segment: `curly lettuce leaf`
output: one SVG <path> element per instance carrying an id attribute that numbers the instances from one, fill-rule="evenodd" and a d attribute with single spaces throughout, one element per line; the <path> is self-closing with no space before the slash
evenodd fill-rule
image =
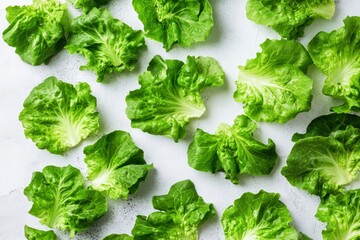
<path id="1" fill-rule="evenodd" d="M 208 0 L 133 0 L 132 4 L 144 26 L 146 36 L 157 41 L 162 42 L 165 49 L 169 50 L 176 44 L 186 47 L 193 45 L 194 43 L 204 41 L 208 36 L 213 26 L 213 19 L 212 8 Z"/>
<path id="2" fill-rule="evenodd" d="M 133 237 L 126 234 L 112 234 L 108 236 L 103 239 L 104 240 L 134 240 L 134 238 Z"/>
<path id="3" fill-rule="evenodd" d="M 98 8 L 110 2 L 110 0 L 66 0 L 69 2 L 76 8 L 81 10 L 85 13 L 87 13 L 94 8 Z"/>
<path id="4" fill-rule="evenodd" d="M 253 138 L 253 133 L 257 128 L 256 124 L 244 115 L 236 117 L 233 127 L 226 124 L 221 124 L 214 135 L 205 132 L 197 128 L 193 141 L 189 146 L 188 151 L 188 161 L 190 166 L 200 171 L 213 172 L 224 171 L 227 179 L 236 184 L 239 183 L 238 175 L 242 173 L 248 173 L 252 175 L 265 175 L 270 174 L 276 163 L 277 156 L 274 142 L 269 139 L 266 145 Z"/>
<path id="5" fill-rule="evenodd" d="M 55 235 L 54 231 L 45 231 L 36 229 L 25 225 L 24 230 L 26 239 L 29 240 L 56 240 L 57 238 L 56 233 Z"/>
<path id="6" fill-rule="evenodd" d="M 304 31 L 305 27 L 311 24 L 316 18 L 322 18 L 330 20 L 334 14 L 335 10 L 335 4 L 334 0 L 247 0 L 246 11 L 247 18 L 257 23 L 270 27 L 280 34 L 281 37 L 289 39 L 296 39 L 304 35 Z"/>
<path id="7" fill-rule="evenodd" d="M 60 51 L 66 44 L 67 31 L 69 27 L 69 18 L 67 8 L 65 4 L 60 4 L 59 0 L 33 0 L 33 5 L 17 6 L 10 6 L 6 8 L 7 14 L 6 18 L 10 25 L 3 31 L 3 39 L 8 45 L 16 48 L 16 52 L 24 62 L 34 65 L 39 65 L 43 63 L 48 63 L 51 57 Z"/>
<path id="8" fill-rule="evenodd" d="M 261 46 L 262 52 L 258 53 L 255 59 L 248 60 L 246 66 L 239 66 L 240 73 L 236 83 L 237 89 L 234 94 L 235 100 L 244 104 L 244 110 L 247 116 L 257 121 L 274 122 L 283 123 L 295 117 L 298 113 L 310 110 L 312 95 L 312 80 L 305 74 L 309 65 L 313 62 L 305 48 L 299 43 L 295 41 L 285 40 L 271 40 L 267 39 Z"/>
<path id="9" fill-rule="evenodd" d="M 328 137 L 317 136 L 303 139 L 296 142 L 289 155 L 287 161 L 287 166 L 283 167 L 281 172 L 291 184 L 307 191 L 312 194 L 318 195 L 323 198 L 328 194 L 335 194 L 344 191 L 344 186 L 358 177 L 360 168 L 360 129 L 350 126 L 344 130 L 338 130 Z"/>
<path id="10" fill-rule="evenodd" d="M 33 204 L 29 212 L 32 215 L 39 218 L 41 223 L 49 227 L 71 232 L 70 237 L 74 236 L 77 232 L 85 230 L 106 213 L 107 209 L 107 205 L 106 200 L 99 192 L 85 188 L 83 177 L 78 169 L 69 165 L 65 167 L 46 166 L 42 172 L 34 172 L 30 184 L 24 189 L 24 193 Z"/>
<path id="11" fill-rule="evenodd" d="M 158 55 L 151 60 L 148 71 L 139 76 L 139 81 L 141 88 L 130 92 L 126 99 L 127 106 L 126 113 L 131 122 L 131 126 L 135 128 L 139 128 L 145 132 L 158 135 L 165 135 L 173 138 L 176 142 L 185 135 L 185 127 L 190 121 L 190 119 L 199 117 L 205 112 L 205 108 L 201 94 L 202 90 L 206 87 L 215 86 L 221 86 L 224 82 L 224 72 L 217 62 L 213 58 L 207 57 L 196 57 L 188 56 L 186 63 L 176 60 L 164 60 Z"/>
<path id="12" fill-rule="evenodd" d="M 129 194 L 133 193 L 137 190 L 139 183 L 145 179 L 149 170 L 154 167 L 151 165 L 147 165 L 144 159 L 143 151 L 135 145 L 129 133 L 122 131 L 115 131 L 102 137 L 94 144 L 84 148 L 84 153 L 86 156 L 84 160 L 88 167 L 87 174 L 87 178 L 90 182 L 92 188 L 101 192 L 113 199 L 119 199 L 117 198 L 127 199 Z"/>
<path id="13" fill-rule="evenodd" d="M 309 52 L 315 64 L 327 77 L 322 90 L 324 94 L 344 101 L 344 104 L 332 108 L 332 111 L 339 113 L 347 113 L 351 111 L 360 111 L 360 56 L 360 17 L 346 17 L 344 21 L 345 26 L 329 33 L 321 32 L 316 35 L 311 41 L 308 46 Z"/>
<path id="14" fill-rule="evenodd" d="M 49 77 L 42 83 L 35 87 L 23 103 L 24 107 L 19 116 L 19 119 L 22 123 L 27 138 L 31 138 L 38 148 L 47 150 L 52 153 L 58 154 L 62 154 L 70 147 L 77 145 L 83 139 L 87 137 L 92 133 L 97 133 L 99 126 L 99 117 L 96 108 L 96 98 L 92 96 L 90 86 L 86 83 L 79 83 L 75 86 L 57 79 L 54 77 Z"/>
<path id="15" fill-rule="evenodd" d="M 317 211 L 316 216 L 320 221 L 327 223 L 327 227 L 322 233 L 323 239 L 326 240 L 355 240 L 360 238 L 360 190 L 351 190 L 353 191 L 348 191 L 343 194 L 335 195 L 330 195 L 328 199 L 323 199 L 319 206 Z"/>
<path id="16" fill-rule="evenodd" d="M 243 194 L 239 199 L 235 200 L 234 204 L 226 209 L 223 214 L 221 221 L 225 235 L 225 240 L 244 239 L 266 239 L 289 240 L 298 240 L 299 234 L 291 225 L 292 219 L 290 213 L 285 205 L 280 200 L 280 194 L 276 193 L 269 193 L 262 190 L 259 193 L 255 194 L 248 192 Z"/>
<path id="17" fill-rule="evenodd" d="M 88 14 L 84 14 L 74 19 L 71 24 L 71 36 L 65 48 L 72 54 L 77 53 L 84 55 L 88 61 L 87 65 L 79 67 L 82 70 L 91 70 L 95 72 L 98 77 L 97 81 L 103 81 L 106 74 L 117 72 L 122 72 L 126 70 L 132 71 L 136 65 L 139 55 L 139 51 L 146 47 L 143 34 L 140 30 L 135 31 L 129 26 L 117 19 L 114 19 L 108 9 L 103 8 L 99 9 L 93 8 Z"/>
<path id="18" fill-rule="evenodd" d="M 147 217 L 145 216 L 137 216 L 136 222 L 132 232 L 135 239 L 142 240 L 157 240 L 161 239 L 172 240 L 186 239 L 187 240 L 198 240 L 198 227 L 209 218 L 215 215 L 215 210 L 212 204 L 205 203 L 201 197 L 197 193 L 194 184 L 189 180 L 184 180 L 173 185 L 167 195 L 158 196 L 154 196 L 152 201 L 155 209 L 160 211 L 154 212 Z"/>
<path id="19" fill-rule="evenodd" d="M 345 130 L 348 126 L 352 126 L 360 129 L 360 117 L 356 115 L 348 114 L 338 114 L 335 113 L 327 115 L 321 116 L 313 120 L 308 126 L 305 134 L 295 133 L 291 140 L 295 142 L 302 139 L 310 137 L 321 136 L 327 137 L 339 130 Z"/>

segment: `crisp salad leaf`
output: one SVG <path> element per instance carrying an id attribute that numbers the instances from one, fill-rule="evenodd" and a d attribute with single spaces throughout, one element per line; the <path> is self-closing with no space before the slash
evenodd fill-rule
<path id="1" fill-rule="evenodd" d="M 187 240 L 198 240 L 198 226 L 210 217 L 215 216 L 215 210 L 212 204 L 205 203 L 201 197 L 197 193 L 194 184 L 189 180 L 184 180 L 173 185 L 167 195 L 157 196 L 153 197 L 153 207 L 159 211 L 150 214 L 148 217 L 144 216 L 137 216 L 136 222 L 132 232 L 135 239 L 140 240 Z"/>
<path id="2" fill-rule="evenodd" d="M 360 17 L 346 17 L 344 21 L 345 26 L 329 33 L 321 32 L 316 35 L 311 41 L 308 46 L 309 52 L 314 61 L 315 65 L 327 76 L 323 89 L 324 94 L 344 101 L 344 104 L 332 108 L 333 111 L 339 113 L 347 113 L 351 111 L 360 111 L 360 60 L 359 56 L 360 52 Z"/>
<path id="3" fill-rule="evenodd" d="M 57 238 L 56 233 L 55 235 L 54 231 L 47 231 L 39 230 L 34 228 L 28 227 L 30 226 L 26 226 L 24 227 L 25 235 L 26 239 L 29 240 L 56 240 Z"/>
<path id="4" fill-rule="evenodd" d="M 271 240 L 275 239 L 280 240 L 298 240 L 298 232 L 291 226 L 292 218 L 287 208 L 280 200 L 280 194 L 276 193 L 269 193 L 262 190 L 259 193 L 255 194 L 248 192 L 243 194 L 239 199 L 235 200 L 234 204 L 226 209 L 223 214 L 221 221 L 225 235 L 225 240 L 246 239 L 258 239 Z"/>
<path id="5" fill-rule="evenodd" d="M 88 14 L 84 14 L 74 19 L 71 24 L 71 36 L 65 48 L 72 54 L 77 53 L 84 55 L 88 62 L 86 66 L 81 66 L 80 70 L 91 70 L 95 72 L 98 77 L 97 81 L 103 81 L 106 74 L 116 72 L 122 72 L 125 70 L 133 71 L 139 56 L 139 51 L 146 46 L 142 32 L 133 30 L 132 28 L 119 20 L 112 17 L 108 9 L 104 8 L 100 9 L 94 8 Z"/>
<path id="6" fill-rule="evenodd" d="M 268 139 L 268 144 L 266 145 L 253 138 L 253 133 L 257 127 L 254 122 L 244 115 L 236 117 L 233 127 L 223 123 L 219 126 L 217 131 L 214 135 L 207 133 L 197 128 L 193 141 L 189 146 L 188 151 L 188 159 L 189 165 L 197 170 L 211 172 L 224 171 L 227 179 L 229 179 L 234 183 L 239 183 L 238 176 L 241 173 L 248 173 L 254 175 L 263 175 L 270 174 L 276 163 L 277 157 L 274 141 Z"/>
<path id="7" fill-rule="evenodd" d="M 289 155 L 287 161 L 287 166 L 284 167 L 281 172 L 291 184 L 302 189 L 306 190 L 310 193 L 324 197 L 331 192 L 332 194 L 344 191 L 344 185 L 348 184 L 357 177 L 360 169 L 360 129 L 349 126 L 344 130 L 338 130 L 328 137 L 318 136 L 305 138 L 296 142 Z"/>
<path id="8" fill-rule="evenodd" d="M 71 3 L 75 8 L 80 9 L 85 13 L 87 13 L 94 8 L 98 8 L 101 6 L 106 4 L 110 2 L 110 0 L 66 0 Z"/>
<path id="9" fill-rule="evenodd" d="M 263 52 L 257 53 L 257 58 L 248 60 L 246 66 L 239 66 L 239 76 L 236 82 L 237 89 L 234 94 L 235 100 L 244 104 L 244 110 L 247 116 L 257 121 L 276 122 L 282 123 L 294 118 L 298 113 L 310 110 L 312 95 L 312 80 L 305 74 L 309 65 L 313 62 L 305 48 L 299 43 L 293 40 L 271 40 L 267 39 L 261 46 Z"/>
<path id="10" fill-rule="evenodd" d="M 137 190 L 139 183 L 145 179 L 149 170 L 153 168 L 152 164 L 147 166 L 143 155 L 143 151 L 135 145 L 129 133 L 122 131 L 115 131 L 100 138 L 95 144 L 85 147 L 84 152 L 86 156 L 84 160 L 88 167 L 87 173 L 87 177 L 93 189 L 102 192 L 112 199 L 119 199 L 117 198 L 127 199 L 129 194 L 133 193 Z"/>
<path id="11" fill-rule="evenodd" d="M 360 129 L 360 117 L 356 115 L 348 114 L 338 114 L 334 113 L 327 115 L 321 116 L 315 119 L 311 122 L 307 128 L 306 133 L 302 134 L 298 133 L 295 133 L 292 138 L 292 141 L 296 142 L 298 140 L 310 137 L 321 136 L 327 137 L 338 130 L 345 130 L 348 126 L 352 126 Z"/>
<path id="12" fill-rule="evenodd" d="M 133 237 L 126 234 L 112 234 L 108 236 L 103 239 L 104 240 L 134 240 L 134 238 Z"/>
<path id="13" fill-rule="evenodd" d="M 210 57 L 196 57 L 188 56 L 186 63 L 176 60 L 164 60 L 158 55 L 151 60 L 148 71 L 139 76 L 139 81 L 141 88 L 130 92 L 126 99 L 127 106 L 126 113 L 131 122 L 131 126 L 135 128 L 139 128 L 145 132 L 158 135 L 165 135 L 170 137 L 177 141 L 185 136 L 185 126 L 189 123 L 191 118 L 198 118 L 205 112 L 205 108 L 201 94 L 205 87 L 216 86 L 221 86 L 224 82 L 224 73 L 217 61 Z"/>
<path id="14" fill-rule="evenodd" d="M 303 36 L 305 27 L 311 24 L 316 18 L 322 18 L 330 20 L 334 14 L 335 10 L 335 5 L 334 0 L 247 0 L 246 11 L 247 18 L 259 24 L 265 25 L 270 27 L 280 34 L 281 37 L 289 39 L 296 39 L 299 37 Z"/>
<path id="15" fill-rule="evenodd" d="M 6 8 L 7 14 L 6 18 L 10 25 L 3 31 L 3 39 L 8 45 L 16 48 L 16 52 L 24 62 L 34 65 L 39 65 L 43 63 L 47 63 L 51 57 L 61 50 L 64 46 L 66 42 L 67 33 L 69 25 L 69 18 L 66 5 L 61 3 L 57 0 L 33 0 L 33 5 L 17 6 L 10 6 Z"/>
<path id="16" fill-rule="evenodd" d="M 94 222 L 105 214 L 107 210 L 107 205 L 106 200 L 99 192 L 85 188 L 83 177 L 78 169 L 69 165 L 65 167 L 46 166 L 42 172 L 34 172 L 32 178 L 31 183 L 24 189 L 24 193 L 33 204 L 29 212 L 32 215 L 39 218 L 41 223 L 49 227 L 71 232 L 70 237 L 74 236 L 77 232 L 82 231 L 91 226 Z"/>
<path id="17" fill-rule="evenodd" d="M 328 199 L 323 199 L 319 206 L 317 211 L 316 216 L 320 221 L 327 223 L 327 228 L 322 232 L 323 240 L 356 240 L 360 238 L 360 190 L 353 190 L 351 191 L 347 191 L 346 193 L 337 195 L 330 195 Z"/>
<path id="18" fill-rule="evenodd" d="M 70 147 L 77 145 L 83 139 L 89 136 L 89 134 L 97 132 L 99 127 L 99 117 L 96 108 L 96 98 L 92 96 L 90 86 L 86 83 L 79 83 L 75 86 L 57 79 L 54 77 L 50 77 L 34 88 L 24 102 L 24 107 L 19 116 L 19 120 L 21 121 L 25 131 L 25 136 L 32 139 L 39 149 L 47 149 L 50 153 L 62 154 Z"/>
<path id="19" fill-rule="evenodd" d="M 137 13 L 139 18 L 143 23 L 146 36 L 157 41 L 162 42 L 165 49 L 169 50 L 176 44 L 186 47 L 193 45 L 194 43 L 204 41 L 208 36 L 213 26 L 213 19 L 212 8 L 208 0 L 133 0 L 132 3 Z"/>

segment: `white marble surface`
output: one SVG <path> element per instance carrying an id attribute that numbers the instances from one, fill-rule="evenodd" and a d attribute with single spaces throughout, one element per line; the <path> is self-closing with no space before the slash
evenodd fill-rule
<path id="1" fill-rule="evenodd" d="M 324 76 L 311 66 L 309 74 L 314 80 L 314 95 L 311 112 L 300 114 L 293 120 L 285 124 L 260 124 L 256 135 L 264 141 L 269 137 L 275 141 L 280 160 L 270 176 L 258 177 L 242 176 L 240 185 L 234 185 L 224 178 L 224 174 L 212 174 L 195 171 L 187 165 L 186 149 L 197 126 L 213 134 L 220 122 L 231 123 L 237 115 L 243 113 L 241 104 L 235 102 L 232 97 L 237 77 L 237 66 L 244 64 L 248 58 L 253 58 L 259 49 L 259 45 L 267 38 L 279 38 L 277 34 L 271 30 L 247 20 L 245 16 L 245 0 L 212 0 L 216 25 L 208 41 L 187 49 L 176 48 L 168 52 L 163 51 L 160 43 L 147 39 L 148 49 L 142 52 L 139 64 L 133 72 L 108 76 L 108 83 L 97 83 L 94 73 L 78 70 L 79 66 L 85 63 L 85 59 L 78 55 L 71 55 L 64 50 L 54 57 L 49 64 L 35 67 L 22 62 L 11 47 L 7 46 L 1 38 L 0 43 L 0 151 L 0 239 L 5 240 L 24 239 L 23 230 L 24 225 L 47 229 L 39 224 L 37 219 L 27 213 L 32 205 L 22 193 L 24 188 L 30 181 L 32 172 L 41 170 L 47 165 L 64 166 L 70 164 L 79 168 L 85 173 L 82 149 L 102 135 L 118 129 L 130 132 L 138 146 L 144 150 L 147 162 L 154 163 L 156 169 L 150 173 L 146 181 L 141 184 L 138 192 L 130 197 L 128 201 L 110 201 L 108 213 L 91 230 L 77 235 L 74 239 L 100 239 L 111 233 L 130 233 L 137 214 L 146 215 L 153 211 L 151 200 L 152 195 L 165 194 L 171 185 L 180 180 L 190 179 L 195 183 L 198 193 L 208 202 L 214 203 L 218 216 L 201 227 L 200 239 L 209 240 L 224 239 L 220 221 L 223 210 L 246 191 L 257 192 L 261 189 L 268 191 L 281 193 L 281 199 L 288 207 L 293 217 L 295 227 L 315 239 L 321 239 L 321 232 L 325 227 L 314 218 L 319 199 L 291 186 L 279 172 L 293 144 L 290 140 L 294 132 L 303 131 L 311 120 L 320 115 L 328 113 L 333 100 L 320 94 Z M 226 83 L 223 87 L 206 90 L 203 95 L 206 100 L 207 112 L 199 119 L 195 120 L 189 125 L 187 138 L 176 143 L 166 137 L 151 135 L 130 127 L 130 123 L 125 114 L 125 97 L 129 91 L 138 88 L 137 76 L 145 70 L 149 61 L 156 53 L 165 58 L 185 60 L 187 55 L 199 55 L 216 57 L 226 73 Z M 22 103 L 33 87 L 52 75 L 67 82 L 74 83 L 81 81 L 89 82 L 98 101 L 98 109 L 101 115 L 101 128 L 99 134 L 88 139 L 62 156 L 53 155 L 46 151 L 37 149 L 31 140 L 25 138 L 18 116 L 22 108 Z M 319 30 L 328 31 L 342 26 L 342 19 L 348 15 L 360 15 L 360 0 L 342 0 L 337 3 L 336 14 L 331 21 L 317 20 L 306 29 L 305 36 L 299 40 L 306 45 Z M 109 6 L 113 15 L 136 29 L 141 29 L 142 25 L 132 7 L 130 0 L 113 0 Z M 15 0 L 11 1 L 0 1 L 0 33 L 9 25 L 5 20 L 5 8 L 9 5 L 20 5 L 29 4 L 31 0 Z M 80 13 L 70 7 L 73 17 Z M 67 235 L 61 235 L 61 239 L 67 239 Z"/>

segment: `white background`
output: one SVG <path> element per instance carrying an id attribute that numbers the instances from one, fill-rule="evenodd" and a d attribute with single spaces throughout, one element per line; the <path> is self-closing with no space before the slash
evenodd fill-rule
<path id="1" fill-rule="evenodd" d="M 262 177 L 242 175 L 240 185 L 234 185 L 229 181 L 224 179 L 224 174 L 213 174 L 196 171 L 188 166 L 186 150 L 197 127 L 213 134 L 219 123 L 224 122 L 231 124 L 236 116 L 243 113 L 241 104 L 234 101 L 232 97 L 238 72 L 237 65 L 244 65 L 247 59 L 254 58 L 260 44 L 268 38 L 279 38 L 278 34 L 266 27 L 255 24 L 245 17 L 245 0 L 212 0 L 215 25 L 208 40 L 191 48 L 175 48 L 166 53 L 161 44 L 146 38 L 148 48 L 143 51 L 135 71 L 110 75 L 105 83 L 96 82 L 96 76 L 91 72 L 79 70 L 79 66 L 85 63 L 85 58 L 79 55 L 71 55 L 64 49 L 52 59 L 48 65 L 32 66 L 22 62 L 15 53 L 15 49 L 6 45 L 4 41 L 0 39 L 0 194 L 0 239 L 5 240 L 24 239 L 23 228 L 25 224 L 42 229 L 48 229 L 38 223 L 38 219 L 28 214 L 31 204 L 22 193 L 24 188 L 29 184 L 33 171 L 40 171 L 47 165 L 65 166 L 69 164 L 80 168 L 85 175 L 86 168 L 82 151 L 84 147 L 95 142 L 100 136 L 118 129 L 130 132 L 137 145 L 144 150 L 146 162 L 154 164 L 155 168 L 140 186 L 139 190 L 126 201 L 109 201 L 109 212 L 88 231 L 77 235 L 74 239 L 101 239 L 110 233 L 130 233 L 137 214 L 147 215 L 153 211 L 151 200 L 152 196 L 167 193 L 171 185 L 180 180 L 191 179 L 195 184 L 198 192 L 206 202 L 214 203 L 218 215 L 200 228 L 200 239 L 209 240 L 224 239 L 220 219 L 223 211 L 245 192 L 257 192 L 261 189 L 271 192 L 281 192 L 281 201 L 287 205 L 294 219 L 293 223 L 296 228 L 315 239 L 321 239 L 321 232 L 326 226 L 317 221 L 314 216 L 319 201 L 317 197 L 291 186 L 280 173 L 293 144 L 290 139 L 294 132 L 303 132 L 310 121 L 317 116 L 329 113 L 329 108 L 336 102 L 320 93 L 325 78 L 314 66 L 310 67 L 308 75 L 314 79 L 314 96 L 310 112 L 299 114 L 295 119 L 284 124 L 273 124 L 261 123 L 255 136 L 265 142 L 269 137 L 275 141 L 280 158 L 271 175 Z M 129 91 L 138 88 L 137 76 L 146 70 L 148 63 L 155 54 L 160 54 L 163 58 L 185 60 L 187 55 L 201 56 L 211 56 L 217 59 L 226 73 L 226 82 L 224 86 L 206 90 L 203 95 L 206 103 L 207 111 L 202 117 L 191 122 L 187 129 L 187 138 L 176 143 L 168 137 L 151 135 L 130 127 L 130 123 L 125 114 L 125 97 Z M 33 142 L 25 137 L 18 116 L 22 108 L 22 103 L 32 89 L 50 75 L 73 84 L 81 81 L 89 83 L 98 101 L 101 123 L 99 134 L 91 137 L 69 151 L 63 156 L 54 155 L 44 150 L 37 149 Z M 298 39 L 306 46 L 317 32 L 337 29 L 343 25 L 342 20 L 348 15 L 360 15 L 360 0 L 341 0 L 337 2 L 335 17 L 331 21 L 317 20 L 305 30 L 305 37 Z M 109 6 L 113 16 L 123 21 L 136 29 L 142 29 L 142 25 L 131 5 L 131 0 L 113 0 Z M 20 5 L 31 4 L 30 0 L 14 0 L 12 1 L 0 1 L 0 29 L 1 33 L 8 25 L 5 19 L 7 5 Z M 81 13 L 69 6 L 72 15 L 76 16 Z M 67 235 L 62 235 L 60 239 L 68 239 Z"/>

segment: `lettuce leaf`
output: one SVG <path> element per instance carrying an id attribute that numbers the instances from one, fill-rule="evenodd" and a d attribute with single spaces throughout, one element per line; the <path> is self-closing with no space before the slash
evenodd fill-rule
<path id="1" fill-rule="evenodd" d="M 96 98 L 90 94 L 91 92 L 90 86 L 86 83 L 79 83 L 75 86 L 57 79 L 54 77 L 50 77 L 34 88 L 24 102 L 24 107 L 19 116 L 19 120 L 21 121 L 25 131 L 25 136 L 32 139 L 38 148 L 47 150 L 52 153 L 58 154 L 62 154 L 70 147 L 77 145 L 83 139 L 87 137 L 92 133 L 97 133 L 99 126 L 99 117 L 96 108 Z"/>
<path id="2" fill-rule="evenodd" d="M 33 204 L 29 212 L 32 215 L 39 218 L 41 223 L 49 227 L 59 229 L 65 231 L 70 231 L 70 237 L 73 237 L 77 232 L 85 230 L 106 213 L 107 209 L 107 205 L 106 200 L 99 192 L 85 188 L 84 184 L 84 180 L 79 170 L 69 165 L 65 167 L 46 166 L 42 172 L 34 172 L 30 184 L 24 189 L 24 193 Z"/>
<path id="3" fill-rule="evenodd" d="M 130 92 L 126 99 L 127 106 L 126 111 L 127 116 L 131 121 L 131 126 L 135 128 L 139 128 L 145 132 L 158 135 L 165 135 L 173 138 L 176 142 L 185 135 L 185 126 L 189 123 L 191 118 L 199 118 L 205 111 L 205 107 L 201 95 L 201 93 L 205 87 L 216 86 L 221 86 L 224 82 L 224 72 L 217 62 L 211 57 L 196 57 L 188 56 L 186 63 L 176 60 L 164 60 L 158 55 L 151 60 L 147 71 L 139 76 L 139 82 L 141 88 Z"/>
<path id="4" fill-rule="evenodd" d="M 293 40 L 271 40 L 267 39 L 261 46 L 262 52 L 257 54 L 255 59 L 248 60 L 246 66 L 239 66 L 240 73 L 236 83 L 237 89 L 234 94 L 235 100 L 244 104 L 244 110 L 247 116 L 257 121 L 274 122 L 283 123 L 295 117 L 298 113 L 310 110 L 312 95 L 312 80 L 305 74 L 309 65 L 313 62 L 305 48 L 299 43 Z"/>
<path id="5" fill-rule="evenodd" d="M 344 104 L 332 108 L 332 111 L 339 113 L 348 113 L 351 111 L 360 111 L 360 57 L 359 59 L 360 50 L 359 46 L 360 42 L 360 17 L 346 17 L 344 21 L 345 26 L 329 33 L 321 32 L 316 35 L 311 41 L 308 46 L 309 52 L 315 64 L 327 77 L 323 89 L 324 94 L 344 101 Z"/>
<path id="6" fill-rule="evenodd" d="M 98 8 L 101 6 L 106 4 L 110 2 L 110 0 L 66 0 L 71 3 L 75 8 L 80 9 L 85 13 L 87 13 L 94 8 Z"/>
<path id="7" fill-rule="evenodd" d="M 313 120 L 308 126 L 305 134 L 295 133 L 291 140 L 295 142 L 302 139 L 310 137 L 321 136 L 327 137 L 331 135 L 335 132 L 339 130 L 346 130 L 347 126 L 352 126 L 360 129 L 360 117 L 356 115 L 348 114 L 338 114 L 335 113 L 327 115 L 321 116 Z"/>
<path id="8" fill-rule="evenodd" d="M 134 240 L 134 238 L 133 237 L 126 234 L 112 234 L 108 236 L 103 239 L 104 240 Z"/>
<path id="9" fill-rule="evenodd" d="M 144 26 L 146 36 L 157 41 L 162 42 L 165 49 L 169 50 L 176 44 L 186 47 L 193 45 L 194 43 L 204 41 L 208 36 L 213 26 L 213 19 L 212 8 L 208 0 L 133 0 L 132 4 Z"/>
<path id="10" fill-rule="evenodd" d="M 198 240 L 198 228 L 200 224 L 204 222 L 209 218 L 215 215 L 215 210 L 212 204 L 205 203 L 201 197 L 197 193 L 194 184 L 189 180 L 184 180 L 173 185 L 167 195 L 155 196 L 152 201 L 155 209 L 160 210 L 152 213 L 147 217 L 145 216 L 137 216 L 136 222 L 132 232 L 135 239 L 140 240 L 160 240 L 158 239 L 175 240 L 183 239 L 190 240 Z"/>
<path id="11" fill-rule="evenodd" d="M 316 216 L 320 221 L 327 223 L 326 229 L 322 232 L 323 240 L 340 240 L 345 239 L 354 240 L 360 238 L 360 190 L 353 190 L 351 191 L 347 191 L 346 193 L 337 195 L 330 195 L 328 199 L 323 199 L 320 204 L 317 211 Z"/>
<path id="12" fill-rule="evenodd" d="M 93 189 L 103 192 L 104 194 L 113 199 L 119 199 L 117 198 L 127 199 L 129 194 L 133 193 L 137 190 L 139 183 L 145 179 L 149 170 L 153 168 L 152 164 L 147 166 L 143 155 L 143 151 L 136 146 L 129 133 L 122 131 L 115 131 L 100 138 L 95 144 L 85 147 L 84 152 L 86 156 L 84 160 L 88 167 L 87 173 L 87 177 Z"/>
<path id="13" fill-rule="evenodd" d="M 33 5 L 17 6 L 11 6 L 6 8 L 7 14 L 6 18 L 10 25 L 3 31 L 3 39 L 8 45 L 16 48 L 16 53 L 20 56 L 23 61 L 32 65 L 39 65 L 43 63 L 48 63 L 51 57 L 60 51 L 66 43 L 66 39 L 70 21 L 66 5 L 61 3 L 57 0 L 33 0 Z"/>
<path id="14" fill-rule="evenodd" d="M 280 194 L 276 193 L 269 193 L 262 190 L 259 193 L 255 194 L 248 192 L 243 194 L 239 199 L 235 200 L 234 204 L 226 209 L 225 210 L 222 216 L 221 221 L 225 235 L 225 240 L 242 239 L 266 239 L 289 240 L 298 240 L 299 235 L 295 229 L 291 225 L 292 219 L 290 213 L 285 205 L 280 200 Z"/>
<path id="15" fill-rule="evenodd" d="M 215 135 L 209 134 L 197 128 L 193 141 L 189 146 L 188 151 L 188 159 L 189 165 L 197 170 L 211 172 L 224 171 L 227 179 L 229 179 L 235 184 L 239 183 L 238 176 L 241 173 L 248 173 L 254 175 L 263 175 L 270 174 L 276 163 L 277 156 L 274 142 L 270 139 L 266 145 L 253 138 L 253 133 L 257 128 L 256 124 L 244 115 L 236 117 L 233 127 L 226 124 L 220 125 Z"/>
<path id="16" fill-rule="evenodd" d="M 289 39 L 296 39 L 299 37 L 303 36 L 305 27 L 311 24 L 316 18 L 322 18 L 330 20 L 334 14 L 335 10 L 335 5 L 334 0 L 247 0 L 246 11 L 247 18 L 259 24 L 265 25 L 270 27 L 280 34 L 281 37 Z"/>
<path id="17" fill-rule="evenodd" d="M 139 55 L 139 51 L 146 47 L 143 34 L 140 30 L 136 31 L 129 26 L 119 20 L 112 17 L 108 9 L 103 8 L 99 9 L 93 8 L 88 14 L 84 14 L 74 19 L 71 24 L 71 36 L 65 48 L 72 54 L 77 53 L 84 55 L 88 61 L 87 65 L 79 67 L 82 70 L 91 70 L 95 72 L 98 77 L 97 81 L 103 81 L 106 74 L 116 72 L 122 72 L 126 70 L 132 71 L 136 65 Z"/>
<path id="18" fill-rule="evenodd" d="M 30 226 L 26 226 L 24 227 L 25 235 L 26 239 L 29 240 L 56 240 L 57 238 L 56 233 L 55 235 L 54 231 L 47 231 L 39 230 L 34 228 L 28 227 Z"/>
<path id="19" fill-rule="evenodd" d="M 319 136 L 305 138 L 296 142 L 289 155 L 287 161 L 287 166 L 283 167 L 281 172 L 291 184 L 302 189 L 306 190 L 310 193 L 324 197 L 329 194 L 335 194 L 344 191 L 344 186 L 349 183 L 357 177 L 360 169 L 360 129 L 349 126 L 344 130 L 338 130 L 327 137 Z"/>

